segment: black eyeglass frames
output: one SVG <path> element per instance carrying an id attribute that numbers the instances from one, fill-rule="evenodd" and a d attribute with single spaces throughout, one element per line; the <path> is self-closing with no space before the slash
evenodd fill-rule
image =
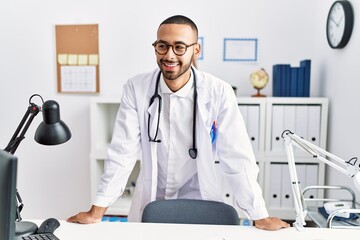
<path id="1" fill-rule="evenodd" d="M 187 45 L 184 43 L 177 43 L 173 45 L 171 45 L 161 41 L 156 41 L 151 45 L 154 46 L 156 52 L 161 55 L 165 55 L 168 51 L 170 47 L 171 47 L 175 55 L 180 56 L 184 55 L 186 53 L 187 49 L 188 48 L 198 43 L 197 42 Z"/>

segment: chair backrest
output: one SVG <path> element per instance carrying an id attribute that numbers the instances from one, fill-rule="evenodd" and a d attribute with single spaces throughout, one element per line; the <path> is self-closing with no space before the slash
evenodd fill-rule
<path id="1" fill-rule="evenodd" d="M 175 199 L 173 200 L 160 200 L 149 203 L 144 209 L 142 217 L 142 222 L 163 223 L 172 223 L 195 224 L 206 224 L 229 225 L 239 225 L 239 218 L 236 210 L 230 205 L 220 202 L 202 200 L 182 199 Z"/>

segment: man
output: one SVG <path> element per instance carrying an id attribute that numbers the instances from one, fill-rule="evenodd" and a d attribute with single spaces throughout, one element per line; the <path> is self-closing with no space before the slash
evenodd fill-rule
<path id="1" fill-rule="evenodd" d="M 139 151 L 142 151 L 141 169 L 137 182 L 128 221 L 140 221 L 144 207 L 150 202 L 159 199 L 170 199 L 181 198 L 223 201 L 219 179 L 216 175 L 214 160 L 217 155 L 222 172 L 229 179 L 238 206 L 255 222 L 255 226 L 262 229 L 274 230 L 290 226 L 277 218 L 268 217 L 260 187 L 257 182 L 258 169 L 245 126 L 237 105 L 237 101 L 231 86 L 227 83 L 211 75 L 194 69 L 191 64 L 200 56 L 200 46 L 197 42 L 198 38 L 198 30 L 193 21 L 186 17 L 177 15 L 169 18 L 160 24 L 157 34 L 157 40 L 153 43 L 159 68 L 150 73 L 139 75 L 129 80 L 125 88 L 117 117 L 112 140 L 108 150 L 108 156 L 95 203 L 88 212 L 82 212 L 68 219 L 69 222 L 88 223 L 99 222 L 106 210 L 123 192 L 128 178 L 135 164 Z"/>

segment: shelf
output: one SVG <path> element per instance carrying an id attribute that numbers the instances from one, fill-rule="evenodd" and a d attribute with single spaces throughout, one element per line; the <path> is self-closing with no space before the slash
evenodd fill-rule
<path id="1" fill-rule="evenodd" d="M 310 98 L 268 97 L 264 98 L 244 97 L 237 97 L 239 108 L 242 113 L 247 130 L 251 141 L 259 168 L 258 182 L 263 190 L 264 198 L 270 215 L 289 220 L 295 219 L 295 210 L 291 208 L 281 207 L 272 207 L 269 203 L 271 199 L 270 184 L 271 180 L 281 176 L 271 174 L 270 168 L 273 163 L 287 163 L 287 159 L 285 149 L 280 147 L 276 148 L 273 138 L 274 127 L 278 127 L 282 131 L 287 129 L 281 129 L 289 126 L 290 120 L 305 119 L 303 115 L 292 116 L 290 119 L 284 115 L 281 121 L 287 123 L 282 126 L 276 126 L 277 114 L 274 109 L 282 106 L 288 109 L 299 107 L 314 107 L 316 118 L 306 121 L 319 121 L 308 124 L 299 120 L 293 126 L 309 128 L 307 131 L 312 132 L 314 127 L 318 129 L 316 141 L 321 148 L 326 148 L 327 134 L 328 98 Z M 92 197 L 94 197 L 103 171 L 104 161 L 107 157 L 107 147 L 111 141 L 114 125 L 120 102 L 120 97 L 92 97 L 90 104 L 90 120 L 91 146 L 90 157 L 91 179 L 91 189 Z M 307 154 L 299 151 L 295 150 L 295 159 L 296 163 L 305 164 L 317 164 L 318 167 L 316 179 L 318 184 L 324 184 L 325 178 L 325 165 Z M 125 216 L 128 214 L 131 203 L 131 196 L 126 195 L 119 198 L 113 205 L 108 208 L 107 214 L 112 215 L 120 215 Z M 127 186 L 131 185 L 131 181 L 136 181 L 137 175 L 140 169 L 140 161 L 138 161 L 134 172 L 131 176 Z M 223 190 L 225 194 L 228 188 L 223 185 Z M 307 115 L 314 116 L 313 111 Z M 231 203 L 233 199 L 228 199 L 227 202 Z M 296 132 L 295 129 L 289 129 Z M 231 197 L 234 195 L 229 193 Z M 306 136 L 311 136 L 310 133 Z M 319 193 L 320 196 L 324 193 Z"/>

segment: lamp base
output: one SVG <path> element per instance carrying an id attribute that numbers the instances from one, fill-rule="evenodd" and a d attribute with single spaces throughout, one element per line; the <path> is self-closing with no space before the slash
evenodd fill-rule
<path id="1" fill-rule="evenodd" d="M 36 233 L 38 228 L 38 226 L 34 223 L 26 221 L 23 221 L 19 222 L 15 222 L 15 235 L 14 240 L 21 240 L 22 236 L 25 236 Z"/>

